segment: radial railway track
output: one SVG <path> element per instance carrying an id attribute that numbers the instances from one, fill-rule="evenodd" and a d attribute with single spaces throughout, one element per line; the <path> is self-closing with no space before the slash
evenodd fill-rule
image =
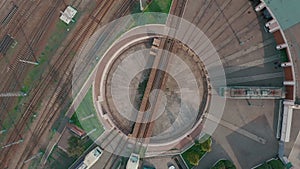
<path id="1" fill-rule="evenodd" d="M 14 131 L 23 131 L 30 117 L 31 117 L 36 105 L 42 98 L 44 93 L 49 87 L 53 81 L 53 71 L 60 70 L 61 72 L 65 72 L 66 76 L 63 76 L 59 83 L 55 89 L 55 92 L 51 95 L 49 103 L 43 112 L 40 117 L 41 121 L 34 129 L 30 129 L 31 135 L 28 140 L 29 142 L 26 147 L 21 156 L 21 159 L 18 160 L 17 168 L 22 168 L 24 160 L 26 160 L 32 152 L 37 145 L 42 135 L 51 121 L 55 116 L 56 112 L 63 103 L 66 96 L 70 93 L 71 85 L 69 84 L 66 89 L 62 87 L 71 82 L 71 71 L 74 66 L 74 62 L 67 57 L 72 51 L 78 51 L 78 50 L 84 42 L 84 37 L 89 36 L 94 32 L 96 28 L 98 23 L 94 21 L 97 19 L 101 20 L 109 9 L 113 2 L 112 0 L 108 1 L 100 1 L 94 11 L 93 11 L 95 18 L 89 18 L 86 24 L 81 27 L 77 30 L 77 36 L 74 36 L 70 41 L 70 42 L 62 52 L 59 56 L 65 56 L 56 61 L 50 68 L 49 72 L 44 76 L 43 76 L 42 80 L 33 91 L 30 92 L 31 96 L 31 99 L 20 120 L 16 123 Z M 6 143 L 13 142 L 18 140 L 19 135 L 13 133 L 12 133 Z M 12 146 L 12 147 L 1 150 L 1 153 L 6 154 L 12 152 L 14 148 L 17 148 L 17 146 Z M 5 162 L 9 162 L 8 156 L 6 156 L 1 158 L 1 161 Z M 105 4 L 105 6 L 101 5 Z"/>

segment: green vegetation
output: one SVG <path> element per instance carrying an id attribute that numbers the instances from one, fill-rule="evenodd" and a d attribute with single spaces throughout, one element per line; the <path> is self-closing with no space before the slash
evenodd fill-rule
<path id="1" fill-rule="evenodd" d="M 189 168 L 193 168 L 191 167 L 199 165 L 199 163 L 201 159 L 206 153 L 211 151 L 211 147 L 212 141 L 210 137 L 207 140 L 201 143 L 199 141 L 195 141 L 195 144 L 189 149 L 182 154 L 183 159 L 184 159 L 187 164 Z"/>
<path id="2" fill-rule="evenodd" d="M 131 12 L 133 13 L 150 12 L 157 12 L 164 13 L 168 14 L 169 13 L 172 2 L 172 0 L 153 0 L 149 3 L 148 4 L 142 12 L 140 9 L 140 3 L 138 2 L 135 3 L 134 7 L 133 7 Z"/>
<path id="3" fill-rule="evenodd" d="M 44 71 L 49 65 L 50 60 L 68 34 L 67 28 L 71 30 L 74 27 L 75 23 L 70 23 L 72 24 L 67 25 L 61 21 L 57 21 L 56 25 L 47 42 L 46 46 L 38 58 L 39 58 L 39 65 L 32 68 L 25 77 L 23 83 L 23 87 L 21 88 L 21 92 L 26 93 L 28 93 L 40 80 Z M 8 117 L 6 117 L 3 121 L 3 126 L 6 130 L 7 129 L 13 128 L 14 123 L 21 117 L 22 113 L 19 112 L 23 111 L 22 106 L 29 97 L 25 97 L 19 97 L 17 101 L 14 104 L 16 105 L 13 110 L 8 113 Z M 30 119 L 30 124 L 34 120 L 36 115 L 38 115 L 38 112 L 35 112 L 33 116 Z M 14 49 L 10 49 L 10 54 L 14 54 L 13 53 L 17 44 L 14 44 Z M 3 140 L 6 135 L 2 134 L 0 138 L 0 141 Z M 76 18 L 77 18 L 81 15 L 76 14 Z M 33 59 L 30 61 L 34 61 Z"/>
<path id="4" fill-rule="evenodd" d="M 45 169 L 46 168 L 64 169 L 65 169 L 69 167 L 76 159 L 77 158 L 69 157 L 69 155 L 67 153 L 56 146 L 55 147 L 52 152 L 47 161 Z"/>
<path id="5" fill-rule="evenodd" d="M 71 123 L 81 128 L 82 130 L 82 127 L 80 121 L 79 121 L 76 113 L 74 113 L 70 120 L 70 124 Z"/>
<path id="6" fill-rule="evenodd" d="M 230 161 L 228 160 L 221 160 L 217 162 L 211 169 L 236 169 L 235 165 Z"/>
<path id="7" fill-rule="evenodd" d="M 97 117 L 97 113 L 94 106 L 93 102 L 92 93 L 92 87 L 91 87 L 76 110 L 76 111 L 72 118 L 71 119 L 72 123 L 73 123 L 84 130 L 85 130 L 85 132 L 89 133 L 89 137 L 93 139 L 94 140 L 98 138 L 104 131 L 104 129 L 102 125 Z"/>
<path id="8" fill-rule="evenodd" d="M 137 109 L 139 109 L 141 105 L 147 85 L 151 71 L 151 69 L 148 69 L 144 71 L 143 74 L 144 78 L 142 82 L 140 83 L 139 83 L 138 87 L 137 91 L 138 89 L 138 96 L 139 94 Z"/>
<path id="9" fill-rule="evenodd" d="M 170 8 L 172 3 L 172 0 L 152 0 L 146 7 L 144 10 L 144 12 L 154 12 L 169 13 Z"/>
<path id="10" fill-rule="evenodd" d="M 263 163 L 263 164 L 256 168 L 257 169 L 285 169 L 285 167 L 283 163 L 279 160 L 278 159 L 274 159 L 268 162 Z"/>
<path id="11" fill-rule="evenodd" d="M 284 49 L 280 50 L 281 63 L 282 62 L 288 62 L 289 60 L 285 49 Z"/>
<path id="12" fill-rule="evenodd" d="M 31 169 L 35 169 L 39 168 L 40 163 L 43 156 L 43 153 L 45 153 L 40 151 L 40 154 L 36 154 L 36 157 L 31 160 L 28 168 Z"/>
<path id="13" fill-rule="evenodd" d="M 74 22 L 69 25 L 67 25 L 61 21 L 57 22 L 56 26 L 53 32 L 50 36 L 44 49 L 41 53 L 39 57 L 39 65 L 34 67 L 27 75 L 24 81 L 24 85 L 22 89 L 26 94 L 33 85 L 31 84 L 36 81 L 41 77 L 44 72 L 45 68 L 49 66 L 50 59 L 55 53 L 60 46 L 61 44 L 68 34 L 68 33 L 67 29 L 71 29 L 74 25 Z"/>
<path id="14" fill-rule="evenodd" d="M 22 115 L 21 113 L 24 102 L 24 97 L 21 96 L 11 104 L 14 104 L 15 106 L 12 110 L 8 112 L 7 117 L 3 118 L 3 121 L 1 125 L 2 129 L 4 129 L 7 131 L 0 135 L 0 142 L 4 141 L 8 132 L 9 134 L 9 130 L 13 129 L 14 125 L 17 121 Z M 28 129 L 27 126 L 26 129 Z M 36 114 L 35 112 L 34 114 Z"/>
<path id="15" fill-rule="evenodd" d="M 85 142 L 84 139 L 81 139 L 77 137 L 73 136 L 71 136 L 68 140 L 68 146 L 69 144 L 68 151 L 70 157 L 78 158 L 84 151 L 85 150 L 84 143 Z"/>

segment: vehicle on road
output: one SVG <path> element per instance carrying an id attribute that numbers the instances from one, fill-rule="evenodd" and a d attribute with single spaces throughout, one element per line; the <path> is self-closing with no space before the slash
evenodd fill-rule
<path id="1" fill-rule="evenodd" d="M 95 148 L 86 155 L 83 162 L 78 168 L 79 169 L 88 169 L 92 167 L 99 159 L 103 153 L 103 150 L 99 147 L 97 147 Z"/>

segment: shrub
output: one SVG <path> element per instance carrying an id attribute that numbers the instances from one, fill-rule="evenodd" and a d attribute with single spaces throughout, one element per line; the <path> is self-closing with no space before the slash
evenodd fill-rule
<path id="1" fill-rule="evenodd" d="M 211 169 L 236 169 L 235 165 L 230 161 L 228 160 L 220 160 L 219 162 L 214 165 Z"/>

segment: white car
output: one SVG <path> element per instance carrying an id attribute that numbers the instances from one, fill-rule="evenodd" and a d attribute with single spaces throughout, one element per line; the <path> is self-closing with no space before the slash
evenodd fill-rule
<path id="1" fill-rule="evenodd" d="M 176 167 L 175 166 L 171 164 L 168 168 L 169 169 L 176 169 Z"/>

